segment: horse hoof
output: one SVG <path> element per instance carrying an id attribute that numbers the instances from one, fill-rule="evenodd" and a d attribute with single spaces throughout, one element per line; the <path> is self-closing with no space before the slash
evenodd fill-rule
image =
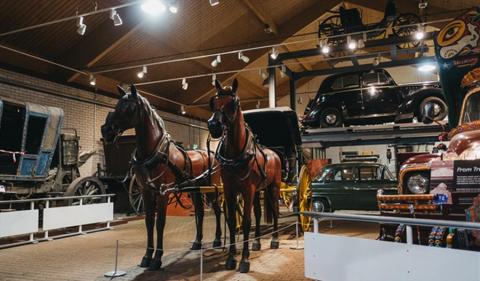
<path id="1" fill-rule="evenodd" d="M 227 259 L 226 263 L 225 265 L 227 270 L 232 270 L 236 269 L 237 262 L 234 257 L 229 256 Z"/>
<path id="2" fill-rule="evenodd" d="M 202 246 L 203 245 L 199 242 L 195 241 L 196 242 L 193 242 L 191 249 L 192 250 L 200 250 Z"/>
<path id="3" fill-rule="evenodd" d="M 271 241 L 271 243 L 270 248 L 273 249 L 278 249 L 279 247 L 279 241 Z"/>
<path id="4" fill-rule="evenodd" d="M 213 248 L 221 248 L 222 244 L 221 240 L 214 240 L 213 243 Z"/>
<path id="5" fill-rule="evenodd" d="M 261 245 L 260 241 L 256 240 L 255 239 L 252 243 L 252 251 L 260 251 L 261 249 Z"/>
<path id="6" fill-rule="evenodd" d="M 153 259 L 149 267 L 150 272 L 151 271 L 155 271 L 160 270 L 162 263 L 160 259 Z"/>
<path id="7" fill-rule="evenodd" d="M 150 266 L 152 258 L 147 256 L 144 256 L 141 261 L 140 266 L 140 267 L 144 267 L 145 268 Z"/>
<path id="8" fill-rule="evenodd" d="M 250 269 L 250 263 L 248 262 L 242 262 L 244 261 L 240 262 L 239 267 L 239 272 L 242 273 L 248 273 Z"/>

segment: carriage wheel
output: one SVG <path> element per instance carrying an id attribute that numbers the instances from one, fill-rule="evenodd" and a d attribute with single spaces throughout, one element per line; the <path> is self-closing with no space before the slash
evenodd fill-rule
<path id="1" fill-rule="evenodd" d="M 101 181 L 96 177 L 90 176 L 85 177 L 80 177 L 76 179 L 70 184 L 65 193 L 65 196 L 79 196 L 90 195 L 105 194 L 105 187 Z M 107 198 L 103 197 L 96 198 L 84 198 L 82 204 L 89 204 L 101 202 L 105 202 Z M 71 199 L 68 201 L 69 205 L 80 205 L 80 199 Z"/>
<path id="2" fill-rule="evenodd" d="M 285 207 L 286 206 L 290 212 L 291 211 L 294 210 L 293 209 L 295 194 L 296 189 L 292 188 L 287 183 L 283 182 L 281 184 L 281 188 L 280 197 Z"/>
<path id="3" fill-rule="evenodd" d="M 308 171 L 307 165 L 303 165 L 301 169 L 299 177 L 298 193 L 299 207 L 299 212 L 312 211 L 312 205 L 310 185 L 311 181 Z M 305 216 L 300 213 L 299 218 L 301 226 L 304 232 L 308 231 L 310 229 L 311 221 L 312 221 L 311 217 Z"/>
<path id="4" fill-rule="evenodd" d="M 415 14 L 411 13 L 404 13 L 406 14 L 401 14 L 396 17 L 392 25 L 393 34 L 398 37 L 408 37 L 409 35 L 411 38 L 418 29 L 418 25 L 421 21 L 420 17 Z M 419 46 L 420 41 L 409 41 L 411 42 L 402 43 L 397 45 L 398 48 L 413 48 Z M 412 25 L 410 26 L 403 26 L 405 25 Z"/>
<path id="5" fill-rule="evenodd" d="M 342 33 L 342 28 L 341 19 L 339 15 L 333 15 L 324 20 L 319 26 L 318 36 L 321 38 L 332 37 L 330 36 L 338 35 Z M 337 46 L 341 44 L 342 38 L 343 37 L 339 37 L 335 38 L 330 38 L 329 41 L 333 46 Z"/>
<path id="6" fill-rule="evenodd" d="M 136 179 L 135 174 L 131 179 L 129 185 L 129 194 L 128 194 L 131 207 L 133 211 L 136 215 L 140 215 L 144 213 L 144 203 L 142 194 L 140 189 L 137 183 L 136 184 Z"/>

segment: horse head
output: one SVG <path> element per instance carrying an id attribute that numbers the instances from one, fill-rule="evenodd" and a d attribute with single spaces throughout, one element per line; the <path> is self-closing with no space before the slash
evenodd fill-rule
<path id="1" fill-rule="evenodd" d="M 132 84 L 130 88 L 130 93 L 125 92 L 125 90 L 119 86 L 117 86 L 120 95 L 122 96 L 117 103 L 113 112 L 109 112 L 107 116 L 104 124 L 101 128 L 102 135 L 104 139 L 107 143 L 111 143 L 115 142 L 120 135 L 126 130 L 134 127 L 140 122 L 139 109 L 139 98 L 136 87 Z"/>
<path id="2" fill-rule="evenodd" d="M 208 127 L 209 131 L 213 138 L 219 138 L 223 135 L 225 128 L 226 128 L 233 124 L 236 118 L 238 110 L 240 109 L 240 103 L 237 95 L 238 83 L 237 79 L 234 79 L 232 85 L 223 87 L 218 80 L 215 80 L 215 86 L 218 93 L 210 99 L 210 108 L 213 113 L 211 117 L 208 121 Z"/>

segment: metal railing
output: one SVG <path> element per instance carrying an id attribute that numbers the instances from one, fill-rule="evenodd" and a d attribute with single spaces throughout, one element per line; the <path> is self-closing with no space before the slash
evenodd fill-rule
<path id="1" fill-rule="evenodd" d="M 436 227 L 434 226 L 450 227 L 474 230 L 480 230 L 480 223 L 457 221 L 411 218 L 397 217 L 381 216 L 367 215 L 347 214 L 316 212 L 302 212 L 302 214 L 313 218 L 313 233 L 319 233 L 319 222 L 325 220 L 331 220 L 354 221 L 377 223 L 400 224 L 406 225 L 406 234 L 407 244 L 413 244 L 413 235 L 412 226 L 425 226 Z"/>

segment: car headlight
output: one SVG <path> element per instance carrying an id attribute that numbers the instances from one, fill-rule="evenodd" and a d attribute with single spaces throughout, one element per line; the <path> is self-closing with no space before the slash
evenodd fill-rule
<path id="1" fill-rule="evenodd" d="M 414 194 L 422 194 L 426 193 L 429 188 L 429 180 L 427 176 L 423 174 L 416 173 L 408 177 L 407 182 L 407 186 L 409 191 Z"/>

